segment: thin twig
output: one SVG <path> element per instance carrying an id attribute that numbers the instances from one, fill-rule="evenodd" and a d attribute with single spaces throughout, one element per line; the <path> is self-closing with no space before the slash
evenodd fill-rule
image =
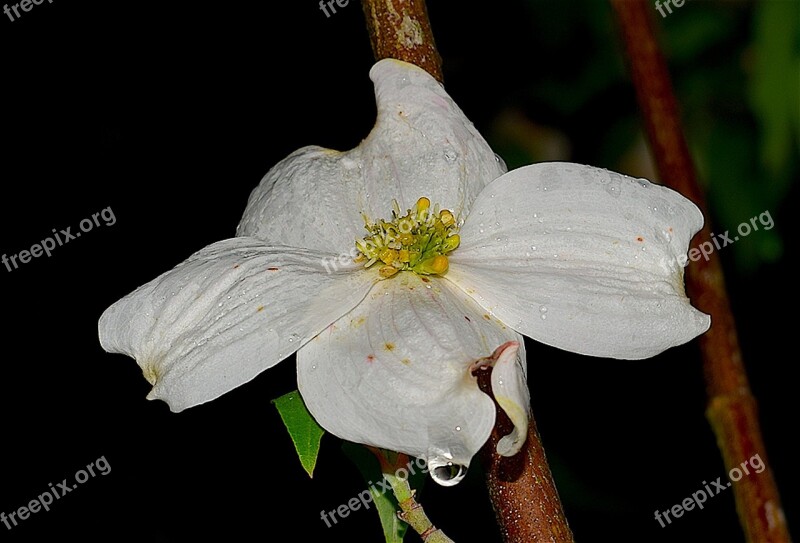
<path id="1" fill-rule="evenodd" d="M 410 488 L 407 471 L 405 477 L 400 477 L 396 474 L 403 468 L 409 464 L 409 457 L 404 454 L 368 447 L 379 460 L 384 477 L 391 486 L 400 508 L 397 516 L 405 522 L 419 534 L 424 543 L 455 543 L 443 531 L 435 527 L 429 519 L 421 506 L 415 499 L 415 491 Z"/>
<path id="2" fill-rule="evenodd" d="M 714 251 L 707 260 L 701 259 L 687 268 L 686 279 L 688 291 L 697 308 L 711 315 L 712 327 L 700 340 L 709 402 L 706 414 L 714 431 L 727 469 L 731 469 L 758 454 L 768 468 L 760 474 L 752 473 L 733 485 L 738 512 L 747 540 L 753 543 L 789 542 L 790 538 L 772 472 L 770 468 L 758 421 L 756 401 L 750 390 L 720 263 Z M 631 72 L 651 147 L 662 181 L 693 201 L 703 210 L 707 220 L 696 240 L 710 243 L 711 233 L 704 193 L 698 182 L 682 129 L 678 106 L 671 84 L 666 64 L 655 36 L 651 4 L 643 0 L 611 0 L 626 49 Z"/>

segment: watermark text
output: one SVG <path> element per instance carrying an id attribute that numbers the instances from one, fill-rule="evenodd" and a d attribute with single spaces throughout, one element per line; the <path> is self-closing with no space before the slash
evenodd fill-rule
<path id="1" fill-rule="evenodd" d="M 75 483 L 69 484 L 67 477 L 55 486 L 49 482 L 49 488 L 27 503 L 7 515 L 4 511 L 0 512 L 0 520 L 9 531 L 14 527 L 18 526 L 20 522 L 28 519 L 31 514 L 37 513 L 41 510 L 48 511 L 54 502 L 77 488 L 78 484 L 82 484 L 99 474 L 104 476 L 111 472 L 111 468 L 105 457 L 103 456 L 88 464 L 85 469 L 78 470 L 74 476 Z"/>
<path id="2" fill-rule="evenodd" d="M 101 218 L 106 226 L 112 226 L 117 222 L 113 210 L 109 206 L 87 218 L 81 220 L 78 226 L 80 230 L 73 233 L 71 227 L 58 231 L 53 227 L 53 237 L 47 237 L 40 242 L 33 245 L 30 248 L 9 256 L 4 253 L 0 256 L 0 260 L 8 272 L 18 269 L 20 264 L 24 264 L 45 254 L 50 257 L 53 250 L 77 238 L 96 227 L 101 227 Z"/>
<path id="3" fill-rule="evenodd" d="M 743 462 L 737 467 L 733 467 L 728 474 L 729 481 L 724 483 L 721 476 L 709 484 L 705 481 L 702 482 L 704 487 L 692 493 L 691 497 L 688 497 L 664 511 L 655 510 L 655 518 L 663 528 L 672 523 L 671 514 L 674 519 L 680 518 L 686 512 L 694 508 L 703 509 L 704 505 L 708 498 L 716 496 L 726 489 L 732 486 L 732 482 L 736 482 L 742 479 L 743 475 L 751 475 L 750 467 L 756 473 L 762 473 L 766 467 L 758 453 L 749 459 Z"/>

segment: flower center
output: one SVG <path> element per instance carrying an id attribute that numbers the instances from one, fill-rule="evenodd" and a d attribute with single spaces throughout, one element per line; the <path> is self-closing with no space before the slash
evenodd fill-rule
<path id="1" fill-rule="evenodd" d="M 359 252 L 355 262 L 365 262 L 365 267 L 381 265 L 379 272 L 383 278 L 391 277 L 400 271 L 412 271 L 421 275 L 444 275 L 449 267 L 447 255 L 459 246 L 460 240 L 456 218 L 450 210 L 439 210 L 438 203 L 431 211 L 429 198 L 422 197 L 402 217 L 397 200 L 393 201 L 393 220 L 371 223 L 365 216 L 365 227 L 369 234 L 362 239 L 356 241 L 356 247 Z"/>

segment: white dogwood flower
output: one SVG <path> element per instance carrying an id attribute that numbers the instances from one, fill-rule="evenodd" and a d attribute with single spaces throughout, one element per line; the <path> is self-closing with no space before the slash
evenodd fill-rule
<path id="1" fill-rule="evenodd" d="M 544 343 L 581 354 L 628 359 L 646 358 L 696 337 L 709 328 L 709 317 L 693 309 L 684 293 L 681 259 L 704 219 L 696 206 L 672 190 L 601 169 L 571 163 L 542 163 L 504 173 L 504 166 L 439 83 L 421 69 L 400 61 L 382 60 L 369 72 L 376 89 L 378 116 L 374 129 L 358 147 L 346 152 L 304 147 L 277 164 L 253 192 L 235 238 L 214 243 L 112 305 L 99 320 L 102 348 L 134 357 L 153 386 L 148 398 L 165 400 L 174 412 L 212 400 L 297 352 L 298 385 L 307 407 L 322 427 L 341 438 L 424 458 L 440 484 L 455 484 L 489 435 L 495 420 L 494 403 L 476 386 L 475 368 L 493 364 L 492 391 L 516 428 L 498 444 L 498 453 L 511 456 L 521 448 L 527 432 L 529 404 L 523 334 Z"/>

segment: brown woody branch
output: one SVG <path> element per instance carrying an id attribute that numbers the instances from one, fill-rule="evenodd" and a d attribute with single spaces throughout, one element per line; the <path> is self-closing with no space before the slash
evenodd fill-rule
<path id="1" fill-rule="evenodd" d="M 687 268 L 686 279 L 688 291 L 698 309 L 711 315 L 712 327 L 699 339 L 709 400 L 706 415 L 714 431 L 726 468 L 730 470 L 757 454 L 768 467 L 764 472 L 744 477 L 733 486 L 738 512 L 747 540 L 753 543 L 790 542 L 777 488 L 769 464 L 758 421 L 756 401 L 751 392 L 743 362 L 734 320 L 726 290 L 722 269 L 716 251 L 706 260 L 700 259 Z M 643 0 L 611 0 L 626 49 L 630 70 L 651 148 L 663 182 L 693 201 L 703 210 L 707 220 L 704 227 L 695 239 L 701 243 L 710 241 L 711 233 L 705 196 L 698 182 L 695 170 L 683 133 L 677 101 L 673 92 L 667 66 L 655 36 L 651 4 Z"/>
<path id="2" fill-rule="evenodd" d="M 574 541 L 569 527 L 553 480 L 534 418 L 530 416 L 528 435 L 521 451 L 510 457 L 497 455 L 496 446 L 500 438 L 512 431 L 513 425 L 503 410 L 496 404 L 496 423 L 490 438 L 481 450 L 481 459 L 487 475 L 489 493 L 505 543 L 525 543 L 548 542 L 566 543 Z M 493 397 L 491 386 L 491 366 L 478 372 L 478 380 L 481 390 Z"/>
<path id="3" fill-rule="evenodd" d="M 393 58 L 415 64 L 434 76 L 438 81 L 443 82 L 441 58 L 437 50 L 427 12 L 426 0 L 362 0 L 362 4 L 375 58 L 379 60 L 386 58 Z"/>

